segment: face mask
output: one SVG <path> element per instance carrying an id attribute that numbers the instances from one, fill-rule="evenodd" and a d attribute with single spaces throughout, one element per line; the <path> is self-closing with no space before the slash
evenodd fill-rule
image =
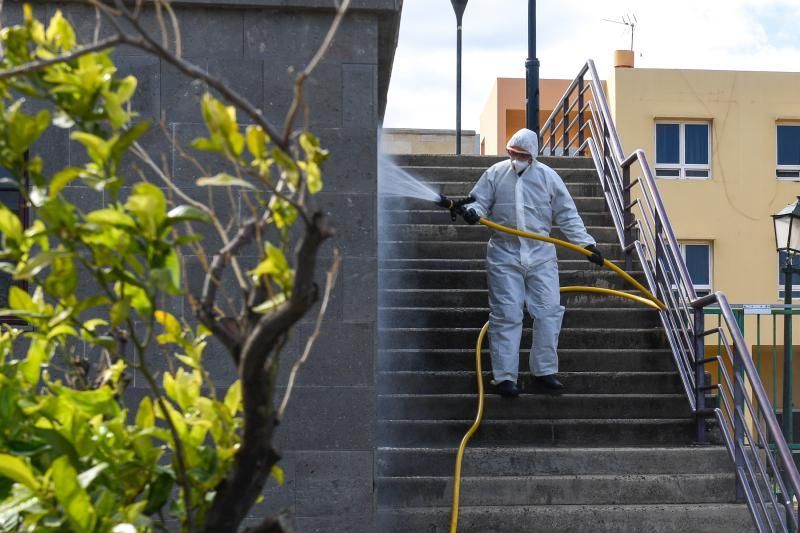
<path id="1" fill-rule="evenodd" d="M 514 171 L 518 175 L 525 171 L 530 165 L 530 161 L 524 160 L 515 159 L 511 158 L 511 164 Z"/>

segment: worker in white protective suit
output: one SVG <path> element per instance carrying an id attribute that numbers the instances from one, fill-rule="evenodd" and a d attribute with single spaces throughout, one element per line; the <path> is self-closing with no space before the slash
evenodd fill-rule
<path id="1" fill-rule="evenodd" d="M 560 303 L 558 266 L 555 245 L 495 231 L 488 244 L 486 265 L 489 295 L 490 317 L 489 333 L 494 384 L 501 395 L 511 398 L 518 395 L 517 380 L 524 305 L 535 320 L 532 347 L 529 360 L 531 372 L 546 387 L 553 390 L 564 388 L 556 376 L 558 369 L 557 346 L 564 310 Z M 588 234 L 565 184 L 556 172 L 536 159 L 538 141 L 536 133 L 523 128 L 513 135 L 506 146 L 510 158 L 491 166 L 481 177 L 471 192 L 474 202 L 465 206 L 463 213 L 466 221 L 474 225 L 482 216 L 504 226 L 548 236 L 554 222 L 570 241 L 591 251 L 590 261 L 601 266 L 604 261 L 593 238 Z"/>

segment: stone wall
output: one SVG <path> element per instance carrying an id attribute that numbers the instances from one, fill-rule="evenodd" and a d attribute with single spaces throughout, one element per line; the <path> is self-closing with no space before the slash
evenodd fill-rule
<path id="1" fill-rule="evenodd" d="M 336 219 L 337 237 L 322 251 L 320 282 L 335 245 L 343 255 L 342 271 L 320 337 L 299 380 L 278 438 L 284 457 L 281 464 L 286 474 L 286 484 L 279 488 L 271 480 L 264 503 L 254 509 L 253 524 L 259 516 L 286 508 L 294 513 L 297 532 L 373 531 L 373 475 L 375 420 L 374 370 L 377 308 L 376 213 L 378 123 L 382 117 L 396 41 L 402 0 L 356 0 L 326 57 L 306 86 L 310 128 L 333 154 L 325 166 L 325 189 L 316 199 Z M 303 68 L 324 38 L 333 16 L 333 0 L 198 0 L 174 1 L 182 27 L 184 55 L 213 74 L 223 78 L 260 108 L 270 120 L 280 125 L 292 97 L 289 69 Z M 122 74 L 136 74 L 140 83 L 133 105 L 142 116 L 163 121 L 164 131 L 156 127 L 143 141 L 152 152 L 160 153 L 180 187 L 191 196 L 206 199 L 206 191 L 194 186 L 200 170 L 168 145 L 165 133 L 185 144 L 204 132 L 199 111 L 199 98 L 206 89 L 202 83 L 188 80 L 173 68 L 132 48 L 117 49 L 114 56 Z M 83 162 L 84 151 L 69 141 L 67 130 L 51 129 L 37 147 L 50 169 Z M 223 388 L 236 377 L 235 368 L 222 348 L 211 345 L 205 356 L 217 384 Z M 81 40 L 90 39 L 94 29 L 94 11 L 74 2 L 60 2 L 61 8 L 79 30 Z M 282 384 L 313 326 L 311 315 L 298 327 L 283 356 Z M 99 208 L 103 194 L 76 185 L 67 191 L 84 209 Z M 189 285 L 196 288 L 203 273 L 197 257 L 185 256 Z M 177 315 L 190 316 L 189 304 L 177 297 L 163 306 Z M 5 23 L 19 19 L 19 2 L 6 2 Z M 202 156 L 197 160 L 209 173 L 221 170 L 216 159 Z M 246 216 L 246 203 L 239 197 L 229 213 L 234 217 Z M 56 2 L 35 2 L 36 14 L 53 13 Z M 145 386 L 139 376 L 134 376 L 133 393 Z M 135 163 L 129 162 L 130 181 L 137 181 Z M 253 263 L 256 253 L 254 248 L 246 252 Z M 154 366 L 165 364 L 154 354 Z M 214 196 L 217 203 L 226 201 L 223 196 Z"/>

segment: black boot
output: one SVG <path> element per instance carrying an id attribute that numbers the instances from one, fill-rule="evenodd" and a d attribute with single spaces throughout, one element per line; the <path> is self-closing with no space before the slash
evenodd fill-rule
<path id="1" fill-rule="evenodd" d="M 519 395 L 519 391 L 515 383 L 509 380 L 505 380 L 496 385 L 496 390 L 502 397 L 511 398 L 517 397 Z"/>
<path id="2" fill-rule="evenodd" d="M 542 383 L 546 388 L 556 390 L 560 390 L 564 388 L 564 385 L 557 379 L 556 374 L 550 374 L 548 375 L 540 376 L 536 376 L 536 380 L 540 383 Z"/>

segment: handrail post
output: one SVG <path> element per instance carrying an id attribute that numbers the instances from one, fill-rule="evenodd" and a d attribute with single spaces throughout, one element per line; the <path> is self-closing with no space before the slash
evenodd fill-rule
<path id="1" fill-rule="evenodd" d="M 737 502 L 742 502 L 746 501 L 746 497 L 742 475 L 745 468 L 744 451 L 744 422 L 743 418 L 744 408 L 744 392 L 742 384 L 744 373 L 743 356 L 736 345 L 732 347 L 733 367 L 734 374 L 733 381 L 733 387 L 734 409 L 733 417 L 734 427 L 734 456 L 736 480 L 735 496 Z"/>
<path id="2" fill-rule="evenodd" d="M 694 337 L 695 367 L 695 390 L 696 412 L 696 442 L 699 444 L 704 444 L 706 440 L 706 419 L 704 414 L 705 404 L 705 368 L 702 362 L 705 356 L 704 339 L 702 334 L 705 329 L 704 320 L 704 307 L 698 307 L 694 309 Z"/>
<path id="3" fill-rule="evenodd" d="M 625 253 L 625 270 L 628 271 L 632 269 L 633 251 L 632 242 L 633 244 L 632 231 L 631 197 L 630 188 L 631 181 L 630 176 L 630 165 L 623 166 L 623 207 L 624 241 L 623 246 L 626 250 Z"/>
<path id="4" fill-rule="evenodd" d="M 655 271 L 656 285 L 653 292 L 657 298 L 662 299 L 663 294 L 659 295 L 663 279 L 662 266 L 663 245 L 661 241 L 660 236 L 663 230 L 660 212 L 656 211 L 654 215 L 654 236 L 656 253 L 654 259 L 655 263 L 653 267 Z"/>
<path id="5" fill-rule="evenodd" d="M 604 192 L 608 192 L 609 188 L 608 181 L 611 175 L 611 172 L 608 161 L 609 150 L 608 137 L 608 126 L 605 120 L 603 120 L 603 132 L 602 130 L 603 138 L 602 146 L 603 168 L 603 186 Z"/>
<path id="6" fill-rule="evenodd" d="M 563 144 L 562 156 L 569 156 L 568 150 L 569 136 L 569 129 L 568 131 L 569 123 L 569 94 L 566 94 L 563 100 L 563 113 L 564 117 L 563 122 L 563 136 L 562 146 Z"/>
<path id="7" fill-rule="evenodd" d="M 584 81 L 582 74 L 578 81 L 578 142 L 578 148 L 579 146 L 578 156 L 584 157 L 586 151 L 582 148 L 584 139 L 583 137 L 584 117 L 583 113 L 584 101 Z"/>
<path id="8" fill-rule="evenodd" d="M 555 154 L 555 120 L 551 120 L 549 126 L 549 154 L 547 155 L 554 156 Z"/>

